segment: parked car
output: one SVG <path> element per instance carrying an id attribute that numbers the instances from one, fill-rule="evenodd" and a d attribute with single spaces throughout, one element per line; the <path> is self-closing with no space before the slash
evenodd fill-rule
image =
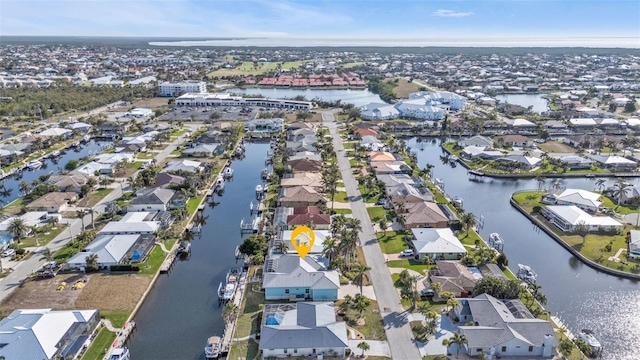
<path id="1" fill-rule="evenodd" d="M 429 288 L 425 288 L 420 291 L 420 296 L 423 300 L 432 298 L 435 296 L 435 292 L 433 289 Z"/>
<path id="2" fill-rule="evenodd" d="M 12 257 L 16 254 L 16 250 L 11 248 L 4 250 L 2 253 L 2 257 Z"/>
<path id="3" fill-rule="evenodd" d="M 400 254 L 401 257 L 405 257 L 414 256 L 414 250 L 412 249 L 405 249 L 407 250 L 403 250 Z"/>

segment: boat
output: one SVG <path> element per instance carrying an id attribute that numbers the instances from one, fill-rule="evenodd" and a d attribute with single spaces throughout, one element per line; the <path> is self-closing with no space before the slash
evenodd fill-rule
<path id="1" fill-rule="evenodd" d="M 258 184 L 255 189 L 256 193 L 257 196 L 261 196 L 263 193 L 263 186 L 264 185 Z"/>
<path id="2" fill-rule="evenodd" d="M 236 287 L 239 281 L 240 274 L 238 270 L 234 269 L 230 269 L 227 274 L 224 286 L 222 282 L 219 285 L 218 291 L 219 301 L 223 302 L 227 302 L 233 300 L 236 291 Z"/>
<path id="3" fill-rule="evenodd" d="M 518 264 L 518 271 L 516 275 L 520 280 L 530 284 L 536 283 L 537 275 L 530 266 L 525 265 L 521 264 Z"/>
<path id="4" fill-rule="evenodd" d="M 268 178 L 269 172 L 268 174 L 268 170 L 269 169 L 265 168 L 263 169 L 262 169 L 261 173 L 261 177 L 264 181 L 265 180 Z"/>
<path id="5" fill-rule="evenodd" d="M 448 158 L 450 163 L 456 163 L 454 162 L 458 161 L 458 157 L 455 155 L 450 155 Z"/>
<path id="6" fill-rule="evenodd" d="M 32 170 L 35 170 L 40 168 L 43 164 L 43 162 L 38 160 L 33 160 L 27 164 L 27 167 Z"/>
<path id="7" fill-rule="evenodd" d="M 596 337 L 593 331 L 589 329 L 582 329 L 578 335 L 579 338 L 583 341 L 590 347 L 592 356 L 596 356 L 602 352 L 602 346 L 600 342 Z"/>
<path id="8" fill-rule="evenodd" d="M 223 172 L 223 177 L 225 178 L 229 178 L 233 177 L 233 173 L 234 173 L 233 169 L 229 167 L 227 167 Z"/>
<path id="9" fill-rule="evenodd" d="M 217 192 L 218 191 L 224 190 L 225 185 L 225 181 L 223 177 L 221 176 L 219 176 L 216 180 L 213 186 L 213 190 Z"/>
<path id="10" fill-rule="evenodd" d="M 112 352 L 108 360 L 130 360 L 130 353 L 128 348 L 124 347 L 120 348 L 115 348 Z"/>
<path id="11" fill-rule="evenodd" d="M 85 143 L 89 142 L 91 140 L 91 136 L 89 135 L 84 135 L 81 141 Z"/>
<path id="12" fill-rule="evenodd" d="M 80 141 L 76 141 L 74 142 L 70 145 L 70 146 L 74 148 L 76 148 L 80 146 Z"/>
<path id="13" fill-rule="evenodd" d="M 216 359 L 220 355 L 222 346 L 222 338 L 218 336 L 211 336 L 207 341 L 207 343 L 204 349 L 206 359 Z"/>
<path id="14" fill-rule="evenodd" d="M 189 241 L 181 241 L 179 246 L 177 249 L 177 254 L 187 254 L 190 252 L 191 244 Z"/>
<path id="15" fill-rule="evenodd" d="M 61 152 L 58 150 L 54 150 L 54 151 L 50 153 L 49 157 L 53 158 L 57 157 L 61 155 Z"/>
<path id="16" fill-rule="evenodd" d="M 453 202 L 458 204 L 461 207 L 463 207 L 463 200 L 462 198 L 458 196 L 454 196 L 452 199 Z"/>
<path id="17" fill-rule="evenodd" d="M 491 233 L 489 237 L 489 245 L 493 248 L 497 250 L 501 250 L 504 244 L 504 242 L 500 235 L 497 233 Z"/>

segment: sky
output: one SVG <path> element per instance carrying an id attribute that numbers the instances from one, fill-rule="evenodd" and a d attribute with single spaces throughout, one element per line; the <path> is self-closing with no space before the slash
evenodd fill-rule
<path id="1" fill-rule="evenodd" d="M 219 0 L 0 0 L 0 35 L 102 36 L 155 37 L 266 37 L 288 39 L 383 39 L 447 39 L 468 42 L 484 39 L 545 39 L 552 42 L 556 41 L 581 43 L 590 41 L 605 46 L 609 40 L 612 46 L 624 43 L 629 47 L 640 47 L 640 0 L 607 0 L 599 1 L 577 0 L 442 1 L 416 0 L 326 0 L 322 1 L 240 0 L 229 1 Z"/>

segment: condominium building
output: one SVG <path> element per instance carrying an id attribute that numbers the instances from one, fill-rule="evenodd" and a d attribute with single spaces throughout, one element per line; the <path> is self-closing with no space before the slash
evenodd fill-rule
<path id="1" fill-rule="evenodd" d="M 159 84 L 159 90 L 160 96 L 179 96 L 186 93 L 207 93 L 206 83 L 202 81 L 185 81 L 176 83 L 166 82 Z"/>

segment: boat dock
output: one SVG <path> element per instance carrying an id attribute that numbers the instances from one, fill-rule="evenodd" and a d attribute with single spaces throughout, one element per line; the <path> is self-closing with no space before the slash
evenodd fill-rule
<path id="1" fill-rule="evenodd" d="M 109 359 L 114 349 L 122 348 L 125 346 L 128 339 L 131 335 L 136 326 L 135 321 L 130 321 L 126 322 L 123 328 L 117 332 L 116 338 L 109 349 L 106 353 L 103 359 Z M 106 327 L 109 329 L 109 326 Z"/>
<path id="2" fill-rule="evenodd" d="M 161 274 L 165 274 L 168 273 L 175 263 L 176 255 L 175 251 L 171 251 L 166 257 L 161 265 L 159 270 Z"/>
<path id="3" fill-rule="evenodd" d="M 550 316 L 551 321 L 556 324 L 559 329 L 565 329 L 564 333 L 570 340 L 575 341 L 576 337 L 563 323 L 558 317 L 554 316 Z"/>
<path id="4" fill-rule="evenodd" d="M 221 354 L 223 355 L 228 353 L 233 343 L 233 338 L 235 331 L 236 320 L 234 320 L 225 324 L 225 330 L 223 339 L 222 346 Z M 236 287 L 235 293 L 233 299 L 233 304 L 237 306 L 238 309 L 240 309 L 242 302 L 247 281 L 248 272 L 243 271 L 239 276 L 239 281 Z"/>

